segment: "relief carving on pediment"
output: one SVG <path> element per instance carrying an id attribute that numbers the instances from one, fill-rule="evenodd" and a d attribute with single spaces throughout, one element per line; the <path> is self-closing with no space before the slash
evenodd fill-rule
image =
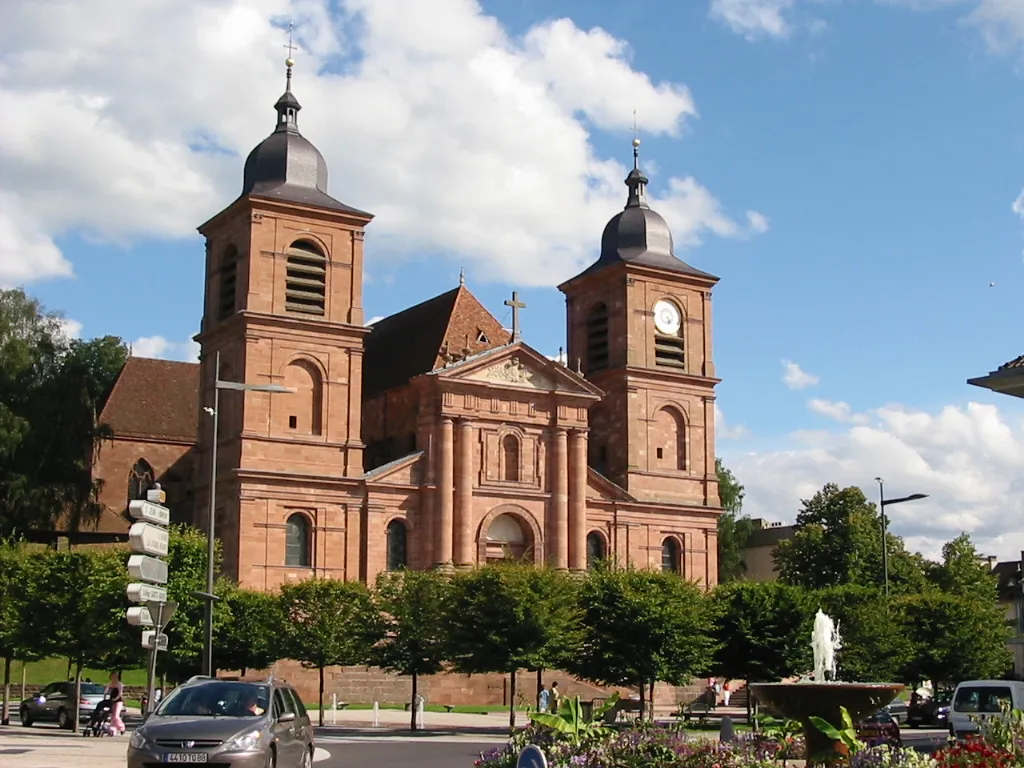
<path id="1" fill-rule="evenodd" d="M 538 372 L 523 365 L 517 356 L 486 369 L 480 374 L 474 378 L 540 389 L 552 389 L 553 385 L 548 379 Z"/>

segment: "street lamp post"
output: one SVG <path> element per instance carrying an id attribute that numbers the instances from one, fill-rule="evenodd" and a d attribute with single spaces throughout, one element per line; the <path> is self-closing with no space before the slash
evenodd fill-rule
<path id="1" fill-rule="evenodd" d="M 215 519 L 216 506 L 217 454 L 219 435 L 219 407 L 221 390 L 243 391 L 273 393 L 291 393 L 295 390 L 276 384 L 268 384 L 264 385 L 220 380 L 220 351 L 215 356 L 214 406 L 202 409 L 213 418 L 212 436 L 208 523 L 207 528 L 207 560 L 206 593 L 196 593 L 206 601 L 203 664 L 203 674 L 209 676 L 213 675 L 213 665 L 212 660 L 214 603 L 219 599 L 214 594 Z"/>
<path id="2" fill-rule="evenodd" d="M 884 480 L 880 477 L 874 478 L 879 483 L 882 551 L 884 586 L 886 598 L 889 598 L 889 581 L 888 564 L 887 541 L 887 521 L 884 509 L 888 506 L 904 502 L 920 500 L 928 497 L 928 495 L 918 493 L 903 497 L 892 499 L 886 499 L 884 492 Z"/>

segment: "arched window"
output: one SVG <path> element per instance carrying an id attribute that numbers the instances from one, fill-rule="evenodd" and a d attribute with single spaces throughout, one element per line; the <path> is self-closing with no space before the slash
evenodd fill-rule
<path id="1" fill-rule="evenodd" d="M 139 459 L 133 466 L 129 473 L 128 484 L 128 501 L 139 500 L 145 500 L 149 490 L 153 488 L 155 481 L 154 471 L 151 465 L 143 459 Z"/>
<path id="2" fill-rule="evenodd" d="M 237 284 L 238 250 L 234 245 L 230 245 L 224 251 L 221 257 L 219 275 L 218 320 L 224 320 L 236 312 Z"/>
<path id="3" fill-rule="evenodd" d="M 586 349 L 587 373 L 593 373 L 607 368 L 609 364 L 609 312 L 606 304 L 600 303 L 591 309 L 586 319 Z"/>
<path id="4" fill-rule="evenodd" d="M 606 555 L 604 537 L 596 531 L 592 531 L 586 537 L 587 569 L 593 569 L 602 561 L 606 559 Z"/>
<path id="5" fill-rule="evenodd" d="M 681 549 L 678 540 L 673 537 L 669 537 L 663 540 L 662 549 L 662 571 L 679 574 L 681 570 Z"/>
<path id="6" fill-rule="evenodd" d="M 286 525 L 286 541 L 285 564 L 287 566 L 307 568 L 311 566 L 311 553 L 312 547 L 311 528 L 309 520 L 306 516 L 300 513 L 294 513 L 288 519 Z"/>
<path id="7" fill-rule="evenodd" d="M 404 569 L 407 565 L 407 528 L 403 521 L 396 519 L 390 522 L 387 527 L 387 570 L 392 571 Z"/>
<path id="8" fill-rule="evenodd" d="M 657 411 L 653 424 L 652 440 L 654 451 L 654 467 L 658 469 L 675 470 L 686 470 L 686 440 L 685 419 L 679 411 L 671 407 L 663 407 Z"/>
<path id="9" fill-rule="evenodd" d="M 315 243 L 305 240 L 299 240 L 291 245 L 287 250 L 285 307 L 287 311 L 323 316 L 325 312 L 327 265 L 326 257 Z"/>
<path id="10" fill-rule="evenodd" d="M 523 525 L 517 517 L 511 514 L 505 513 L 497 516 L 490 524 L 486 532 L 486 562 L 492 562 L 510 559 L 521 559 L 531 547 L 532 539 L 524 529 Z"/>
<path id="11" fill-rule="evenodd" d="M 515 435 L 509 434 L 502 439 L 503 466 L 503 476 L 505 481 L 519 482 L 520 477 L 520 457 L 519 440 Z"/>
<path id="12" fill-rule="evenodd" d="M 284 386 L 292 390 L 291 394 L 275 395 L 272 402 L 279 411 L 287 425 L 287 433 L 301 435 L 322 435 L 323 391 L 323 380 L 320 369 L 311 361 L 299 359 L 289 364 L 284 371 Z"/>

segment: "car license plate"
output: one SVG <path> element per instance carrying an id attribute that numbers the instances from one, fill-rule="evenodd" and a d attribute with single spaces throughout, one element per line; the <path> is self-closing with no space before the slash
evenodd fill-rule
<path id="1" fill-rule="evenodd" d="M 171 753 L 165 754 L 164 763 L 189 764 L 208 763 L 208 754 L 203 752 L 193 752 L 191 753 Z"/>

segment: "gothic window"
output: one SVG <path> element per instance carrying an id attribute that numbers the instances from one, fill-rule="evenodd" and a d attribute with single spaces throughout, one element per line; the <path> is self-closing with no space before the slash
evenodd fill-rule
<path id="1" fill-rule="evenodd" d="M 232 244 L 226 248 L 221 258 L 219 276 L 218 319 L 223 321 L 236 311 L 238 254 L 237 248 Z"/>
<path id="2" fill-rule="evenodd" d="M 678 540 L 672 536 L 664 539 L 662 546 L 662 571 L 679 574 L 681 570 L 681 549 Z"/>
<path id="3" fill-rule="evenodd" d="M 663 407 L 657 411 L 652 427 L 652 442 L 655 449 L 654 468 L 669 470 L 686 470 L 686 438 L 685 419 L 679 411 L 671 407 Z"/>
<path id="4" fill-rule="evenodd" d="M 609 364 L 609 312 L 606 304 L 600 303 L 591 309 L 586 319 L 586 349 L 587 373 L 593 373 L 607 368 Z"/>
<path id="5" fill-rule="evenodd" d="M 305 514 L 295 513 L 288 518 L 286 525 L 286 542 L 285 565 L 289 566 L 307 568 L 311 566 L 312 543 L 311 528 L 309 519 Z"/>
<path id="6" fill-rule="evenodd" d="M 588 534 L 586 539 L 587 569 L 594 569 L 602 561 L 606 559 L 606 554 L 604 538 L 598 531 L 593 531 Z"/>
<path id="7" fill-rule="evenodd" d="M 300 359 L 289 363 L 284 372 L 284 386 L 292 390 L 289 394 L 274 395 L 274 402 L 276 407 L 286 412 L 289 433 L 314 436 L 322 434 L 323 392 L 323 379 L 320 369 L 311 361 Z"/>
<path id="8" fill-rule="evenodd" d="M 139 459 L 133 466 L 129 473 L 128 484 L 128 498 L 129 502 L 135 500 L 145 500 L 148 491 L 154 486 L 155 480 L 154 472 L 152 467 L 148 462 L 143 459 Z"/>
<path id="9" fill-rule="evenodd" d="M 327 265 L 326 257 L 318 246 L 310 241 L 301 240 L 292 244 L 287 251 L 287 257 L 285 307 L 287 311 L 321 316 L 325 314 Z"/>
<path id="10" fill-rule="evenodd" d="M 503 476 L 505 481 L 519 482 L 520 477 L 520 455 L 519 440 L 515 435 L 509 434 L 502 439 L 503 466 Z"/>
<path id="11" fill-rule="evenodd" d="M 387 570 L 392 571 L 404 569 L 407 565 L 407 528 L 402 520 L 391 520 L 387 527 Z"/>

